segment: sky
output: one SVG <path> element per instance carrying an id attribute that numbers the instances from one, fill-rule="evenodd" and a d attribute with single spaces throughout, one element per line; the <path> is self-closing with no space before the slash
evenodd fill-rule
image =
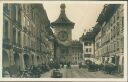
<path id="1" fill-rule="evenodd" d="M 65 3 L 66 7 L 65 11 L 68 18 L 70 20 L 75 23 L 74 29 L 72 31 L 72 39 L 75 40 L 79 40 L 79 39 L 83 34 L 85 31 L 86 28 L 86 31 L 90 29 L 92 29 L 92 27 L 94 27 L 96 23 L 96 21 L 103 8 L 104 4 L 66 4 Z M 44 3 L 43 4 L 43 5 L 47 13 L 48 17 L 50 21 L 51 22 L 55 21 L 59 16 L 60 12 L 60 5 L 61 3 L 48 4 Z"/>

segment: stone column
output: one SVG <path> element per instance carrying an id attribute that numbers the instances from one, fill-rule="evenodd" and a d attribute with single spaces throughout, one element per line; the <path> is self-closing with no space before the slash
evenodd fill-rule
<path id="1" fill-rule="evenodd" d="M 9 58 L 9 66 L 11 66 L 12 64 L 11 62 L 12 62 L 12 56 L 11 56 L 12 54 L 11 48 L 10 51 L 7 51 L 8 57 Z M 2 54 L 4 54 L 2 53 Z M 4 56 L 2 55 L 2 56 Z"/>
<path id="2" fill-rule="evenodd" d="M 24 58 L 23 55 L 25 54 L 21 53 L 19 54 L 20 60 L 20 69 L 21 71 L 25 70 Z"/>
<path id="3" fill-rule="evenodd" d="M 10 49 L 10 54 L 9 52 L 10 60 L 10 65 L 14 65 L 14 54 L 13 49 Z"/>
<path id="4" fill-rule="evenodd" d="M 4 57 L 1 58 L 5 58 L 1 60 L 3 60 L 2 63 L 2 67 L 10 67 L 10 55 L 8 50 L 4 49 L 3 48 L 3 52 L 2 56 Z"/>
<path id="5" fill-rule="evenodd" d="M 124 66 L 123 68 L 124 65 L 124 58 L 123 60 L 124 56 L 121 54 L 120 53 L 119 65 L 119 72 L 122 73 L 123 71 Z"/>
<path id="6" fill-rule="evenodd" d="M 32 54 L 30 50 L 29 57 L 29 62 L 30 60 L 29 65 L 31 66 L 33 62 L 32 58 Z"/>
<path id="7" fill-rule="evenodd" d="M 37 56 L 38 55 L 34 54 L 34 58 L 33 62 L 34 60 L 34 65 L 37 66 L 38 65 L 37 62 Z"/>

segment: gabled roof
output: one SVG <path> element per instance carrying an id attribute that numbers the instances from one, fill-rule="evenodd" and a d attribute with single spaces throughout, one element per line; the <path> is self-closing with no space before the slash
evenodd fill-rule
<path id="1" fill-rule="evenodd" d="M 73 25 L 73 27 L 75 23 L 74 23 L 68 19 L 65 13 L 65 4 L 61 4 L 60 9 L 61 7 L 61 12 L 57 20 L 51 23 L 51 25 L 55 26 L 56 25 Z"/>

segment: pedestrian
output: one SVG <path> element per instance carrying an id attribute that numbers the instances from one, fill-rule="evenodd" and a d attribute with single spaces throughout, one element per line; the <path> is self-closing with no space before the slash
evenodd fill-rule
<path id="1" fill-rule="evenodd" d="M 62 68 L 64 68 L 64 63 L 62 63 Z"/>
<path id="2" fill-rule="evenodd" d="M 82 62 L 80 62 L 79 65 L 79 70 L 81 68 L 82 64 Z"/>

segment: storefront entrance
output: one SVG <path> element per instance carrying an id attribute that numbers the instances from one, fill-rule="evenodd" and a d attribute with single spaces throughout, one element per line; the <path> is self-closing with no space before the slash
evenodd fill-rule
<path id="1" fill-rule="evenodd" d="M 29 66 L 29 58 L 28 54 L 24 54 L 24 62 L 25 68 Z"/>

